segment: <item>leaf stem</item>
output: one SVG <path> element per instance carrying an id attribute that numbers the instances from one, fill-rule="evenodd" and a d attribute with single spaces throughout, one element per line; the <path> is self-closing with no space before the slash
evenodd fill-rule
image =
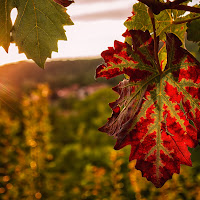
<path id="1" fill-rule="evenodd" d="M 151 9 L 152 8 L 148 8 L 148 13 L 152 23 L 154 36 L 154 55 L 158 71 L 160 72 L 158 73 L 162 73 L 160 66 L 158 55 L 158 42 L 160 42 L 156 39 L 158 39 L 156 35 L 156 33 L 155 20 L 154 15 Z"/>
<path id="2" fill-rule="evenodd" d="M 192 18 L 184 20 L 178 20 L 180 21 L 177 20 L 172 22 L 172 24 L 177 24 L 188 23 L 194 20 L 199 19 L 200 19 L 200 14 L 199 16 Z"/>

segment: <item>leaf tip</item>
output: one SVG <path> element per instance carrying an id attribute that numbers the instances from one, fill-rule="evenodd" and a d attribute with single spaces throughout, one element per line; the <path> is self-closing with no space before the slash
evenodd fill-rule
<path id="1" fill-rule="evenodd" d="M 67 7 L 73 3 L 75 3 L 74 0 L 54 0 L 55 2 L 65 7 Z"/>

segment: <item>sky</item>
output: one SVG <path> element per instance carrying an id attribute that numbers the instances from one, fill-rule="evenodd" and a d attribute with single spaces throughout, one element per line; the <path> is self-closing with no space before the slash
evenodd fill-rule
<path id="1" fill-rule="evenodd" d="M 75 0 L 75 3 L 71 4 L 67 9 L 67 13 L 71 16 L 72 21 L 74 22 L 74 26 L 65 26 L 66 33 L 67 37 L 67 41 L 58 41 L 58 53 L 54 52 L 52 54 L 52 58 L 61 59 L 69 58 L 86 57 L 100 56 L 101 52 L 107 49 L 107 47 L 112 46 L 115 39 L 116 40 L 123 41 L 122 33 L 125 32 L 126 29 L 123 24 L 127 17 L 131 16 L 132 8 L 133 3 L 137 1 L 134 0 Z M 23 60 L 27 60 L 25 54 L 18 54 L 18 48 L 13 44 L 11 44 L 8 54 L 0 46 L 0 65 L 19 61 Z M 11 14 L 13 21 L 16 16 L 17 12 L 14 9 Z"/>

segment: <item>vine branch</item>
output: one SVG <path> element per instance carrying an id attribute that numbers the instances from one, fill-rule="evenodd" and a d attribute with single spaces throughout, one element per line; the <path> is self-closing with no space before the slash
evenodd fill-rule
<path id="1" fill-rule="evenodd" d="M 169 2 L 173 5 L 178 5 L 187 1 L 188 0 L 174 0 L 173 2 Z"/>
<path id="2" fill-rule="evenodd" d="M 188 11 L 196 13 L 200 13 L 200 8 L 196 7 L 194 7 L 183 5 L 175 5 L 177 6 L 173 6 L 173 8 L 165 8 L 168 9 L 174 9 Z"/>
<path id="3" fill-rule="evenodd" d="M 194 20 L 199 19 L 200 19 L 200 14 L 199 16 L 192 18 L 184 20 L 181 20 L 173 21 L 172 24 L 177 24 L 188 23 Z"/>
<path id="4" fill-rule="evenodd" d="M 200 13 L 200 8 L 196 7 L 193 7 L 185 5 L 180 5 L 180 3 L 182 3 L 186 1 L 187 0 L 176 0 L 172 2 L 168 1 L 170 2 L 163 3 L 159 1 L 151 0 L 138 0 L 143 3 L 152 9 L 152 12 L 157 15 L 158 14 L 162 11 L 168 9 L 174 9 L 188 11 L 196 13 Z"/>

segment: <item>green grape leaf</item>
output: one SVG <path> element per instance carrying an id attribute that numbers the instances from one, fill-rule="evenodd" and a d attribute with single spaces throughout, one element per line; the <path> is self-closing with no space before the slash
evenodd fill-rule
<path id="1" fill-rule="evenodd" d="M 0 3 L 0 46 L 2 46 L 5 50 L 7 53 L 10 43 L 10 31 L 12 28 L 12 24 L 10 16 L 10 13 L 13 7 L 13 1 L 11 0 L 1 0 Z"/>
<path id="2" fill-rule="evenodd" d="M 183 44 L 184 42 L 184 36 L 187 28 L 185 24 L 174 24 L 174 21 L 177 21 L 185 19 L 189 17 L 189 16 L 180 17 L 185 13 L 185 11 L 171 10 L 165 10 L 160 13 L 161 14 L 155 15 L 156 31 L 158 37 L 159 35 L 160 40 L 164 40 L 165 38 L 165 34 L 166 32 L 170 32 L 174 34 L 180 39 Z M 127 28 L 129 30 L 135 29 L 139 29 L 144 31 L 148 29 L 151 34 L 153 31 L 153 29 L 151 21 L 149 16 L 147 12 L 147 6 L 142 3 L 138 3 L 133 5 L 133 15 L 126 20 L 124 24 Z"/>
<path id="3" fill-rule="evenodd" d="M 66 25 L 72 25 L 73 23 L 71 20 L 64 7 L 56 3 L 52 0 L 18 0 L 14 3 L 18 11 L 18 15 L 13 28 L 12 29 L 12 36 L 14 41 L 19 48 L 19 53 L 25 53 L 27 57 L 34 60 L 37 65 L 43 68 L 45 63 L 46 59 L 51 57 L 51 53 L 58 50 L 57 44 L 58 40 L 67 40 L 63 26 Z"/>
<path id="4" fill-rule="evenodd" d="M 196 42 L 199 46 L 200 48 L 200 19 L 196 20 L 195 20 L 189 23 L 187 23 L 187 28 L 188 26 L 187 33 L 187 39 L 190 41 Z"/>

